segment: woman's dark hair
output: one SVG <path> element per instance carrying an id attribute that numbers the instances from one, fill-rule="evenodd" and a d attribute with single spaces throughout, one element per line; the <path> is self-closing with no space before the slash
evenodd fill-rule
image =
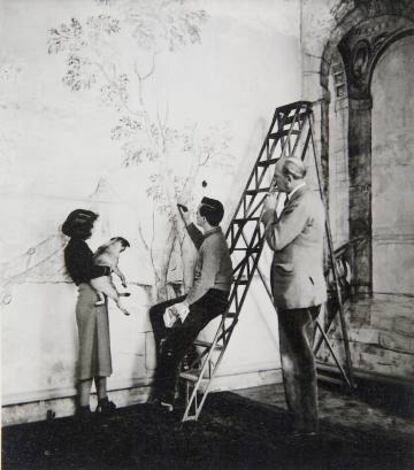
<path id="1" fill-rule="evenodd" d="M 91 236 L 94 223 L 98 217 L 98 214 L 88 210 L 82 209 L 76 209 L 70 213 L 65 221 L 62 226 L 62 232 L 66 235 L 72 238 L 78 238 L 84 240 L 88 239 Z"/>
<path id="2" fill-rule="evenodd" d="M 223 206 L 221 202 L 217 200 L 205 197 L 201 201 L 200 209 L 199 210 L 199 214 L 203 217 L 205 217 L 208 223 L 213 226 L 218 226 L 223 218 L 224 214 L 224 210 Z"/>

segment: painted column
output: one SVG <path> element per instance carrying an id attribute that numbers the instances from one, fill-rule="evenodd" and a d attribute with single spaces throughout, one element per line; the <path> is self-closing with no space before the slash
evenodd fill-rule
<path id="1" fill-rule="evenodd" d="M 372 243 L 371 186 L 371 130 L 372 98 L 359 99 L 349 98 L 349 128 L 348 132 L 349 140 L 350 214 L 350 240 L 358 238 L 362 241 L 354 244 L 354 282 L 357 293 L 372 293 Z"/>

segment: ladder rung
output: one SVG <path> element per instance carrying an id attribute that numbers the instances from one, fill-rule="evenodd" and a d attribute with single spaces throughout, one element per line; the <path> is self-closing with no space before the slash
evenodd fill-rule
<path id="1" fill-rule="evenodd" d="M 344 381 L 336 377 L 328 376 L 330 375 L 320 374 L 318 370 L 317 377 L 317 379 L 321 381 L 335 384 L 339 385 L 343 385 Z"/>
<path id="2" fill-rule="evenodd" d="M 185 372 L 181 372 L 180 374 L 180 378 L 193 382 L 195 382 L 199 379 L 199 375 L 197 375 L 196 371 L 189 371 Z M 207 379 L 202 379 L 205 380 Z"/>
<path id="3" fill-rule="evenodd" d="M 300 100 L 283 106 L 277 107 L 276 110 L 279 113 L 288 113 L 294 109 L 298 109 L 298 107 L 303 108 L 301 107 L 305 107 L 310 110 L 312 106 L 312 102 L 304 100 Z"/>
<path id="4" fill-rule="evenodd" d="M 239 224 L 247 222 L 256 221 L 257 223 L 260 219 L 260 217 L 246 217 L 244 218 L 238 218 L 233 219 L 232 223 L 236 223 Z"/>
<path id="5" fill-rule="evenodd" d="M 270 134 L 268 138 L 275 139 L 275 140 L 288 135 L 290 132 L 290 135 L 297 135 L 301 132 L 297 130 L 282 130 L 275 133 Z"/>
<path id="6" fill-rule="evenodd" d="M 235 312 L 228 312 L 225 314 L 225 318 L 226 318 L 230 319 L 235 318 L 237 317 L 237 313 Z"/>
<path id="7" fill-rule="evenodd" d="M 207 348 L 211 347 L 213 343 L 210 342 L 197 339 L 196 339 L 193 344 L 196 346 L 206 347 Z M 223 346 L 222 345 L 216 344 L 214 348 L 214 349 L 218 350 L 222 350 L 223 348 Z"/>
<path id="8" fill-rule="evenodd" d="M 319 361 L 321 360 L 316 360 L 316 364 L 317 376 L 318 380 L 336 384 L 341 384 L 341 385 L 345 382 L 339 377 L 332 374 L 337 374 L 335 373 L 337 372 L 332 369 L 336 366 L 332 365 Z"/>
<path id="9" fill-rule="evenodd" d="M 272 159 L 264 160 L 257 162 L 257 166 L 263 167 L 268 166 L 269 166 L 276 163 L 280 158 L 276 159 Z"/>
<path id="10" fill-rule="evenodd" d="M 241 248 L 234 248 L 230 251 L 243 251 L 250 254 L 251 253 L 257 253 L 261 250 L 260 249 L 259 247 L 255 248 L 239 247 Z"/>
<path id="11" fill-rule="evenodd" d="M 235 284 L 242 285 L 247 285 L 249 281 L 248 279 L 241 279 L 239 280 L 235 280 Z"/>
<path id="12" fill-rule="evenodd" d="M 287 117 L 284 121 L 284 125 L 288 125 L 291 124 L 297 115 L 296 112 L 293 116 Z M 298 115 L 298 119 L 297 117 L 296 121 L 299 122 L 305 118 L 309 113 L 308 111 L 304 111 L 306 112 L 300 112 Z M 295 131 L 293 132 L 299 133 L 299 131 Z"/>
<path id="13" fill-rule="evenodd" d="M 246 192 L 245 193 L 249 195 L 256 195 L 254 194 L 269 192 L 270 188 L 271 187 L 267 187 L 263 188 L 260 188 L 256 189 L 246 190 Z"/>

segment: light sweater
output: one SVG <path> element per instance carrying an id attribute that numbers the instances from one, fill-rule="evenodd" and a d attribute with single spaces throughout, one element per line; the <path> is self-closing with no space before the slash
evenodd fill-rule
<path id="1" fill-rule="evenodd" d="M 187 230 L 194 244 L 198 250 L 198 255 L 194 272 L 194 282 L 187 295 L 186 302 L 190 305 L 194 303 L 202 297 L 211 289 L 216 289 L 224 291 L 229 291 L 233 280 L 233 269 L 228 247 L 223 233 L 220 227 L 216 227 L 204 234 L 196 228 L 194 224 L 187 225 Z"/>

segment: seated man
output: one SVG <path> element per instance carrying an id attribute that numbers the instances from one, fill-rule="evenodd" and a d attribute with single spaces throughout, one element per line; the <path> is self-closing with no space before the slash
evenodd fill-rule
<path id="1" fill-rule="evenodd" d="M 155 376 L 153 398 L 169 409 L 173 409 L 174 394 L 179 366 L 187 350 L 192 344 L 200 332 L 212 319 L 226 311 L 229 293 L 232 282 L 233 269 L 228 247 L 222 231 L 219 225 L 224 215 L 223 205 L 217 200 L 204 197 L 198 207 L 196 222 L 201 228 L 204 234 L 197 229 L 194 224 L 188 224 L 188 212 L 182 213 L 188 232 L 199 253 L 195 267 L 194 283 L 187 295 L 155 305 L 150 310 L 150 319 L 152 324 L 157 350 L 157 370 Z M 164 319 L 166 309 L 174 306 L 169 312 L 173 311 L 177 318 L 172 327 L 167 328 Z"/>

